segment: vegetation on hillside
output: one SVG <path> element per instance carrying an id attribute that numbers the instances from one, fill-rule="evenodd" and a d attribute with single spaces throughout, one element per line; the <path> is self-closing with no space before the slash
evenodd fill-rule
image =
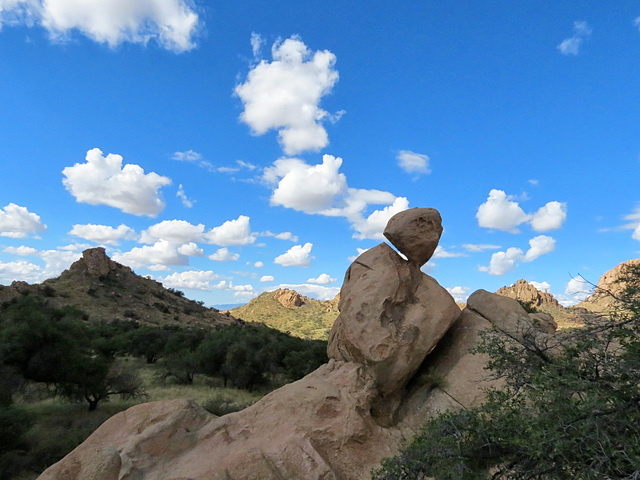
<path id="1" fill-rule="evenodd" d="M 337 301 L 319 301 L 314 299 L 306 298 L 304 304 L 295 308 L 288 308 L 284 306 L 274 298 L 274 292 L 266 292 L 251 300 L 247 305 L 230 310 L 230 314 L 246 321 L 260 323 L 300 338 L 323 340 L 328 339 L 328 333 L 338 314 Z"/>
<path id="2" fill-rule="evenodd" d="M 158 384 L 190 390 L 195 387 L 213 392 L 213 385 L 238 388 L 263 393 L 304 376 L 326 361 L 326 342 L 303 340 L 263 326 L 235 324 L 218 329 L 188 328 L 174 325 L 152 326 L 129 320 L 93 323 L 88 314 L 76 307 L 57 307 L 50 304 L 50 298 L 26 294 L 0 304 L 0 479 L 16 478 L 24 471 L 36 472 L 62 457 L 83 440 L 114 411 L 102 405 L 114 398 L 122 408 L 147 398 L 154 399 Z M 248 403 L 230 398 L 219 390 L 207 396 L 203 406 L 215 414 L 224 414 L 244 407 Z M 84 402 L 85 415 L 79 412 L 76 402 Z M 53 441 L 51 436 L 58 434 L 64 438 Z M 138 371 L 147 372 L 143 377 Z"/>
<path id="3" fill-rule="evenodd" d="M 631 265 L 624 270 L 619 282 L 623 287 L 615 310 L 607 317 L 589 317 L 585 327 L 561 332 L 545 342 L 536 341 L 540 336 L 527 337 L 520 343 L 496 331 L 485 332 L 477 351 L 490 355 L 488 369 L 505 382 L 503 388 L 488 390 L 485 403 L 472 409 L 449 412 L 429 420 L 419 434 L 397 457 L 386 460 L 373 477 L 378 480 L 405 479 L 528 479 L 640 479 L 640 303 L 640 265 Z"/>

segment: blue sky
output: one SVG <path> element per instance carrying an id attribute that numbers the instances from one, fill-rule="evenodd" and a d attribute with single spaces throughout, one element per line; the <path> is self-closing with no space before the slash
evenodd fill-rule
<path id="1" fill-rule="evenodd" d="M 0 0 L 0 285 L 19 280 L 38 282 L 61 273 L 88 247 L 103 245 L 112 258 L 210 305 L 243 303 L 264 291 L 286 286 L 316 298 L 331 298 L 338 292 L 345 271 L 358 252 L 379 244 L 385 222 L 394 212 L 413 207 L 435 207 L 442 213 L 444 229 L 439 250 L 423 269 L 461 300 L 480 287 L 492 291 L 524 277 L 569 305 L 583 298 L 591 282 L 617 264 L 640 255 L 640 2 L 517 2 L 502 0 L 479 2 L 363 2 L 303 1 L 208 2 L 177 0 Z"/>

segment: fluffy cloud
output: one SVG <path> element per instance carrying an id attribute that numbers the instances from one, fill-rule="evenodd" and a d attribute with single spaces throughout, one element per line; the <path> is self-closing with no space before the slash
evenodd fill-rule
<path id="1" fill-rule="evenodd" d="M 561 228 L 562 224 L 566 219 L 567 214 L 566 209 L 566 204 L 557 201 L 548 202 L 548 203 L 539 209 L 536 213 L 532 215 L 530 222 L 532 227 L 535 231 L 542 232 Z"/>
<path id="2" fill-rule="evenodd" d="M 271 183 L 278 183 L 271 197 L 271 204 L 282 206 L 307 213 L 319 213 L 332 207 L 336 196 L 347 194 L 347 184 L 345 175 L 338 172 L 342 162 L 341 158 L 324 154 L 322 164 L 316 165 L 309 165 L 298 159 L 278 159 L 273 166 L 265 169 L 264 178 Z"/>
<path id="3" fill-rule="evenodd" d="M 40 217 L 36 214 L 28 211 L 26 207 L 19 206 L 13 203 L 10 203 L 0 210 L 0 236 L 14 238 L 24 238 L 31 234 L 45 231 L 47 227 L 41 223 Z"/>
<path id="4" fill-rule="evenodd" d="M 210 283 L 221 278 L 212 271 L 184 271 L 186 272 L 174 273 L 162 279 L 161 282 L 166 288 L 171 288 L 208 291 L 217 288 Z"/>
<path id="5" fill-rule="evenodd" d="M 307 267 L 311 265 L 311 252 L 313 245 L 312 243 L 305 243 L 305 245 L 296 245 L 292 247 L 285 253 L 275 258 L 274 263 L 287 267 L 290 266 L 294 266 Z"/>
<path id="6" fill-rule="evenodd" d="M 585 40 L 591 35 L 592 31 L 586 21 L 574 21 L 574 34 L 573 36 L 562 41 L 557 47 L 560 52 L 564 55 L 578 55 L 580 48 Z"/>
<path id="7" fill-rule="evenodd" d="M 241 214 L 237 219 L 226 221 L 221 225 L 212 229 L 204 235 L 204 239 L 209 243 L 222 246 L 239 245 L 245 245 L 254 243 L 257 236 L 257 234 L 251 232 L 250 225 L 250 218 Z"/>
<path id="8" fill-rule="evenodd" d="M 397 156 L 398 165 L 406 172 L 411 174 L 430 173 L 429 164 L 429 158 L 427 155 L 421 154 L 406 150 L 401 150 Z"/>
<path id="9" fill-rule="evenodd" d="M 164 240 L 175 243 L 186 243 L 194 241 L 201 241 L 204 233 L 205 228 L 203 224 L 194 225 L 184 220 L 165 220 L 150 227 L 142 232 L 140 240 L 143 243 L 152 244 L 159 240 Z"/>
<path id="10" fill-rule="evenodd" d="M 336 281 L 336 279 L 331 277 L 327 274 L 323 273 L 316 278 L 311 278 L 307 280 L 307 283 L 310 283 L 322 285 L 327 285 L 332 283 Z"/>
<path id="11" fill-rule="evenodd" d="M 298 237 L 290 232 L 286 232 L 278 233 L 278 234 L 268 231 L 267 231 L 260 234 L 261 236 L 272 237 L 276 238 L 280 240 L 286 240 L 294 242 L 298 242 Z"/>
<path id="12" fill-rule="evenodd" d="M 549 253 L 555 249 L 555 239 L 544 235 L 540 235 L 529 240 L 530 249 L 525 253 L 520 249 L 515 247 L 511 247 L 505 251 L 496 252 L 492 255 L 489 266 L 481 266 L 479 270 L 495 276 L 501 276 L 516 268 L 518 262 L 530 262 L 538 258 L 542 255 Z"/>
<path id="13" fill-rule="evenodd" d="M 110 226 L 90 224 L 76 224 L 68 234 L 91 241 L 99 244 L 110 245 L 118 245 L 120 240 L 134 240 L 138 237 L 133 229 L 123 224 L 119 225 L 116 229 Z"/>
<path id="14" fill-rule="evenodd" d="M 334 67 L 336 56 L 328 51 L 317 51 L 312 54 L 308 48 L 296 35 L 284 41 L 274 43 L 272 50 L 272 61 L 261 60 L 249 73 L 246 82 L 236 86 L 235 92 L 244 104 L 244 110 L 240 117 L 252 130 L 254 134 L 261 135 L 272 129 L 278 130 L 280 143 L 286 154 L 292 155 L 309 150 L 317 151 L 328 145 L 328 134 L 320 122 L 331 116 L 319 106 L 322 97 L 330 93 L 339 76 Z M 252 43 L 254 54 L 258 53 L 259 39 L 253 34 Z"/>
<path id="15" fill-rule="evenodd" d="M 517 227 L 523 223 L 528 222 L 535 231 L 541 232 L 560 228 L 566 219 L 566 204 L 555 201 L 549 202 L 533 214 L 526 214 L 518 204 L 502 190 L 492 189 L 485 203 L 481 204 L 476 214 L 479 226 L 514 233 L 521 232 Z"/>
<path id="16" fill-rule="evenodd" d="M 393 204 L 386 207 L 380 210 L 376 210 L 368 216 L 360 221 L 355 221 L 354 226 L 356 232 L 353 236 L 358 239 L 374 239 L 381 240 L 384 238 L 382 233 L 390 218 L 396 214 L 409 208 L 409 203 L 406 197 L 399 197 L 394 200 Z"/>
<path id="17" fill-rule="evenodd" d="M 455 286 L 456 287 L 451 287 L 446 289 L 452 296 L 456 302 L 461 303 L 466 303 L 470 289 L 469 287 Z"/>
<path id="18" fill-rule="evenodd" d="M 202 250 L 193 243 L 178 245 L 164 240 L 160 240 L 152 245 L 133 248 L 131 251 L 123 253 L 117 253 L 113 255 L 113 260 L 129 266 L 133 268 L 141 268 L 162 269 L 163 266 L 184 266 L 189 264 L 189 256 L 202 256 Z"/>
<path id="19" fill-rule="evenodd" d="M 632 238 L 636 240 L 640 241 L 640 224 L 638 224 L 638 225 L 635 229 L 632 235 Z"/>
<path id="20" fill-rule="evenodd" d="M 310 165 L 298 159 L 287 158 L 277 160 L 273 166 L 265 169 L 263 179 L 274 187 L 271 199 L 271 205 L 278 205 L 311 214 L 347 218 L 355 231 L 354 238 L 363 239 L 383 239 L 382 232 L 388 220 L 392 215 L 408 208 L 408 200 L 403 197 L 397 197 L 388 192 L 372 189 L 361 189 L 349 188 L 345 176 L 338 171 L 342 164 L 341 158 L 325 154 L 321 165 Z M 383 208 L 366 215 L 369 205 L 388 205 Z"/>
<path id="21" fill-rule="evenodd" d="M 196 46 L 192 39 L 198 28 L 199 21 L 198 16 L 192 9 L 189 2 L 181 0 L 7 0 L 2 0 L 0 4 L 0 27 L 4 22 L 19 23 L 30 25 L 36 23 L 47 29 L 54 40 L 63 40 L 75 29 L 94 41 L 107 44 L 112 48 L 123 42 L 129 42 L 146 44 L 151 40 L 155 40 L 164 48 L 177 52 L 188 51 Z"/>
<path id="22" fill-rule="evenodd" d="M 129 164 L 122 166 L 123 157 L 116 154 L 108 154 L 105 158 L 101 150 L 95 148 L 88 151 L 86 157 L 86 163 L 67 167 L 62 172 L 65 177 L 62 182 L 66 188 L 79 202 L 94 205 L 105 205 L 120 209 L 124 212 L 140 216 L 144 215 L 154 217 L 166 206 L 159 196 L 158 189 L 171 183 L 170 179 L 154 173 L 145 174 L 143 169 L 139 165 Z"/>
<path id="23" fill-rule="evenodd" d="M 549 292 L 551 288 L 551 285 L 547 282 L 542 282 L 530 281 L 529 283 L 532 285 L 538 290 L 542 292 Z"/>
<path id="24" fill-rule="evenodd" d="M 517 202 L 510 200 L 503 190 L 492 189 L 486 202 L 479 206 L 476 216 L 479 226 L 489 228 L 505 231 L 512 233 L 517 233 L 520 231 L 515 227 L 529 220 L 529 216 L 521 209 Z"/>
<path id="25" fill-rule="evenodd" d="M 0 283 L 7 284 L 17 280 L 31 282 L 35 282 L 41 279 L 41 268 L 37 265 L 25 261 L 11 262 L 5 263 L 0 261 Z"/>
<path id="26" fill-rule="evenodd" d="M 219 249 L 213 254 L 209 256 L 209 259 L 216 261 L 222 261 L 220 262 L 229 261 L 235 261 L 239 259 L 240 255 L 236 253 L 231 252 L 225 247 Z"/>
<path id="27" fill-rule="evenodd" d="M 543 255 L 551 252 L 555 249 L 555 245 L 556 241 L 552 237 L 541 235 L 533 238 L 529 241 L 530 247 L 522 260 L 526 262 L 530 262 L 538 258 Z"/>
<path id="28" fill-rule="evenodd" d="M 259 281 L 262 282 L 271 282 L 275 280 L 275 279 L 273 276 L 269 275 L 265 275 L 261 277 Z"/>
<path id="29" fill-rule="evenodd" d="M 34 256 L 38 254 L 38 250 L 34 248 L 30 247 L 23 246 L 15 247 L 11 246 L 3 249 L 3 252 L 10 254 L 21 256 Z"/>
<path id="30" fill-rule="evenodd" d="M 264 263 L 261 261 L 257 261 L 254 263 L 254 267 L 258 268 L 262 268 L 264 267 Z"/>

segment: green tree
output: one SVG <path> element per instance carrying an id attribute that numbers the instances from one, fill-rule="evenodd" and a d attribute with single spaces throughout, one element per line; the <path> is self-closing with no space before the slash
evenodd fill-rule
<path id="1" fill-rule="evenodd" d="M 552 344 L 532 339 L 516 342 L 495 331 L 486 332 L 477 350 L 490 356 L 488 367 L 505 382 L 502 388 L 488 391 L 485 403 L 476 408 L 446 413 L 429 421 L 412 442 L 395 458 L 386 460 L 374 476 L 377 480 L 434 478 L 439 479 L 588 479 L 640 479 L 640 288 L 640 265 L 625 268 L 621 281 L 625 287 L 617 309 L 608 317 L 591 317 L 584 327 L 556 334 Z"/>
<path id="2" fill-rule="evenodd" d="M 90 410 L 95 410 L 100 402 L 105 401 L 112 395 L 117 394 L 124 396 L 138 396 L 143 394 L 133 375 L 115 371 L 113 367 L 113 358 L 97 354 L 92 348 L 91 330 L 82 319 L 86 316 L 80 311 L 73 308 L 55 309 L 35 297 L 25 297 L 3 311 L 0 317 L 0 356 L 4 369 L 11 369 L 30 381 L 39 382 L 49 385 L 53 392 L 70 399 L 83 399 L 88 402 Z"/>

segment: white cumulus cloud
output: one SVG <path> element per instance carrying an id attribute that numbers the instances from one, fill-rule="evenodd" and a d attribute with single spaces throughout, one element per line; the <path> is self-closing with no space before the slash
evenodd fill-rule
<path id="1" fill-rule="evenodd" d="M 174 243 L 186 243 L 194 241 L 196 242 L 202 240 L 205 228 L 203 224 L 194 225 L 184 220 L 166 220 L 151 226 L 142 232 L 140 240 L 143 243 L 151 244 L 161 240 L 165 240 Z"/>
<path id="2" fill-rule="evenodd" d="M 262 60 L 250 71 L 245 82 L 236 86 L 235 92 L 244 104 L 244 110 L 240 117 L 252 130 L 254 134 L 261 135 L 272 129 L 278 130 L 280 144 L 287 155 L 293 155 L 307 150 L 317 151 L 328 145 L 328 135 L 321 121 L 331 118 L 329 113 L 319 107 L 322 97 L 330 93 L 339 76 L 334 67 L 336 58 L 334 54 L 326 50 L 312 53 L 299 37 L 294 36 L 284 41 L 274 43 L 271 52 L 273 61 Z M 252 35 L 252 43 L 254 54 L 258 53 L 256 36 Z"/>
<path id="3" fill-rule="evenodd" d="M 555 201 L 549 202 L 533 214 L 527 214 L 514 199 L 501 190 L 491 189 L 487 201 L 480 205 L 476 214 L 479 226 L 514 233 L 520 233 L 518 226 L 528 222 L 535 231 L 546 231 L 560 228 L 566 219 L 567 213 L 567 208 L 565 203 Z"/>
<path id="4" fill-rule="evenodd" d="M 461 303 L 466 303 L 469 295 L 470 287 L 457 286 L 453 287 L 445 288 L 452 296 L 456 302 Z"/>
<path id="5" fill-rule="evenodd" d="M 215 253 L 209 256 L 209 259 L 222 262 L 227 261 L 235 261 L 239 259 L 240 255 L 237 253 L 231 252 L 227 247 L 223 247 L 218 249 Z"/>
<path id="6" fill-rule="evenodd" d="M 333 278 L 329 275 L 325 273 L 321 273 L 317 278 L 311 278 L 307 280 L 307 283 L 310 283 L 322 285 L 327 285 L 332 283 L 336 281 L 336 278 Z"/>
<path id="7" fill-rule="evenodd" d="M 237 219 L 224 222 L 221 226 L 215 227 L 204 235 L 204 239 L 209 243 L 222 246 L 239 245 L 245 245 L 254 243 L 258 234 L 251 232 L 250 225 L 250 217 L 241 215 Z"/>
<path id="8" fill-rule="evenodd" d="M 561 54 L 566 55 L 578 55 L 581 47 L 585 40 L 590 37 L 592 30 L 586 21 L 574 21 L 574 35 L 562 41 L 557 47 Z"/>
<path id="9" fill-rule="evenodd" d="M 160 198 L 158 190 L 162 187 L 171 184 L 171 179 L 152 172 L 147 175 L 139 165 L 129 164 L 122 166 L 123 157 L 116 154 L 108 154 L 105 158 L 101 149 L 95 148 L 88 151 L 86 155 L 86 163 L 81 164 L 77 163 L 72 167 L 66 167 L 62 172 L 65 177 L 62 182 L 66 188 L 79 202 L 94 205 L 107 205 L 138 216 L 144 215 L 154 217 L 164 209 L 165 204 Z"/>
<path id="10" fill-rule="evenodd" d="M 372 189 L 361 189 L 349 188 L 344 174 L 339 172 L 342 162 L 341 158 L 324 154 L 322 164 L 310 165 L 301 160 L 293 158 L 278 159 L 273 165 L 264 170 L 263 180 L 274 187 L 271 199 L 271 205 L 278 205 L 311 214 L 347 218 L 355 232 L 353 237 L 360 239 L 383 239 L 382 233 L 388 220 L 392 215 L 408 208 L 408 200 L 404 197 L 397 197 L 389 192 Z M 387 205 L 383 208 L 369 212 L 369 205 Z"/>
<path id="11" fill-rule="evenodd" d="M 197 32 L 200 21 L 190 2 L 181 0 L 4 0 L 0 2 L 0 28 L 3 23 L 31 25 L 37 24 L 47 29 L 51 38 L 58 41 L 66 39 L 72 31 L 77 31 L 96 42 L 108 44 L 112 48 L 124 42 L 147 44 L 150 40 L 154 40 L 164 48 L 176 52 L 191 50 L 195 45 L 193 38 Z"/>
<path id="12" fill-rule="evenodd" d="M 271 196 L 271 204 L 282 206 L 307 213 L 319 213 L 332 207 L 336 196 L 347 194 L 347 184 L 345 175 L 338 172 L 342 162 L 341 158 L 324 154 L 322 164 L 316 165 L 309 165 L 299 159 L 289 158 L 276 160 L 273 166 L 265 169 L 264 178 L 271 183 L 278 183 Z"/>
<path id="13" fill-rule="evenodd" d="M 100 244 L 109 245 L 118 245 L 121 240 L 134 240 L 138 237 L 133 229 L 123 224 L 120 225 L 116 228 L 104 225 L 88 224 L 75 224 L 69 234 L 87 240 Z"/>
<path id="14" fill-rule="evenodd" d="M 216 288 L 216 285 L 211 283 L 221 278 L 212 271 L 186 271 L 184 272 L 174 273 L 161 279 L 161 283 L 167 288 L 208 291 Z"/>
<path id="15" fill-rule="evenodd" d="M 30 283 L 41 280 L 41 268 L 37 265 L 25 261 L 9 262 L 5 263 L 0 261 L 0 283 L 5 284 L 9 284 L 14 281 L 26 281 Z"/>
<path id="16" fill-rule="evenodd" d="M 180 245 L 163 240 L 160 240 L 152 245 L 147 245 L 140 247 L 136 247 L 128 252 L 122 253 L 117 253 L 113 255 L 113 260 L 133 268 L 141 268 L 162 269 L 163 266 L 185 266 L 189 264 L 189 256 L 202 256 L 202 250 L 198 248 L 196 244 L 191 243 Z"/>
<path id="17" fill-rule="evenodd" d="M 406 172 L 411 174 L 430 173 L 429 164 L 429 157 L 426 155 L 417 153 L 407 150 L 400 150 L 397 156 L 398 165 Z"/>
<path id="18" fill-rule="evenodd" d="M 34 248 L 25 246 L 21 246 L 15 247 L 11 246 L 3 249 L 3 252 L 10 254 L 21 256 L 34 256 L 38 254 L 38 250 Z"/>
<path id="19" fill-rule="evenodd" d="M 40 217 L 36 214 L 28 211 L 26 207 L 19 206 L 13 203 L 10 203 L 0 210 L 0 236 L 14 238 L 24 238 L 31 234 L 35 234 L 46 230 L 46 225 L 42 224 Z"/>
<path id="20" fill-rule="evenodd" d="M 530 247 L 526 253 L 519 248 L 511 247 L 504 251 L 497 252 L 492 255 L 489 266 L 480 266 L 479 270 L 495 276 L 501 276 L 516 268 L 519 262 L 530 262 L 545 254 L 549 253 L 555 249 L 555 239 L 544 235 L 540 235 L 531 239 L 529 242 Z"/>
<path id="21" fill-rule="evenodd" d="M 274 263 L 287 267 L 292 266 L 307 267 L 311 265 L 311 251 L 314 244 L 306 242 L 305 245 L 296 245 L 292 247 L 285 253 L 275 258 Z"/>
<path id="22" fill-rule="evenodd" d="M 519 233 L 517 226 L 529 220 L 529 216 L 523 211 L 517 203 L 509 198 L 504 191 L 496 189 L 492 189 L 486 202 L 479 206 L 476 216 L 479 226 L 514 233 Z"/>
<path id="23" fill-rule="evenodd" d="M 536 213 L 532 215 L 530 222 L 533 229 L 540 232 L 552 230 L 561 228 L 561 227 L 567 216 L 567 211 L 566 204 L 557 201 L 548 202 L 548 203 L 539 209 Z"/>
<path id="24" fill-rule="evenodd" d="M 271 282 L 275 280 L 274 276 L 269 275 L 265 275 L 261 277 L 259 281 L 262 282 Z"/>

